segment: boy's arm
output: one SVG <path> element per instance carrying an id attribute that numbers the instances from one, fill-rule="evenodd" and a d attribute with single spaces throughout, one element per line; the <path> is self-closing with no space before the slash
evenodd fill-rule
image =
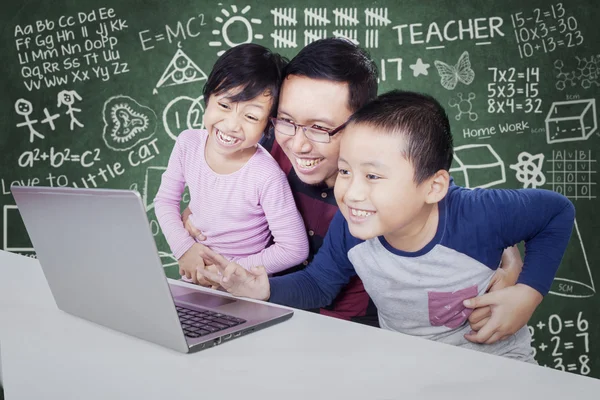
<path id="1" fill-rule="evenodd" d="M 178 138 L 171 154 L 166 171 L 162 174 L 161 184 L 154 200 L 155 212 L 159 223 L 165 237 L 175 257 L 179 260 L 195 243 L 194 239 L 187 232 L 183 224 L 179 213 L 182 196 L 185 189 L 185 185 L 183 157 L 180 139 Z"/>
<path id="2" fill-rule="evenodd" d="M 276 168 L 265 181 L 264 186 L 260 189 L 259 200 L 265 214 L 269 228 L 275 242 L 258 253 L 237 260 L 236 262 L 246 269 L 256 266 L 264 266 L 267 273 L 272 274 L 300 264 L 307 259 L 309 252 L 308 240 L 303 220 L 297 209 L 287 178 L 274 162 L 272 167 Z"/>
<path id="3" fill-rule="evenodd" d="M 304 270 L 279 277 L 270 278 L 270 296 L 269 301 L 275 303 L 302 309 L 309 309 L 327 306 L 333 301 L 340 291 L 356 273 L 348 257 L 348 250 L 361 241 L 350 236 L 346 222 L 339 210 L 334 217 L 321 247 L 312 261 Z"/>
<path id="4" fill-rule="evenodd" d="M 544 296 L 548 293 L 571 236 L 574 223 L 575 211 L 573 204 L 564 196 L 552 191 L 537 189 L 523 189 L 519 190 L 503 190 L 493 191 L 491 201 L 496 204 L 496 219 L 492 222 L 498 235 L 504 242 L 506 247 L 525 241 L 525 257 L 523 267 L 517 282 L 531 287 Z"/>
<path id="5" fill-rule="evenodd" d="M 517 285 L 486 294 L 477 298 L 465 301 L 465 306 L 472 308 L 487 306 L 492 306 L 492 318 L 478 331 L 465 336 L 468 340 L 479 343 L 491 343 L 508 337 L 524 326 L 549 290 L 570 238 L 574 221 L 575 211 L 571 202 L 560 194 L 545 190 L 529 189 L 525 190 L 490 190 L 479 193 L 483 197 L 478 201 L 486 206 L 481 211 L 490 223 L 489 234 L 501 238 L 505 247 L 525 240 L 526 254 L 522 271 L 517 281 Z"/>

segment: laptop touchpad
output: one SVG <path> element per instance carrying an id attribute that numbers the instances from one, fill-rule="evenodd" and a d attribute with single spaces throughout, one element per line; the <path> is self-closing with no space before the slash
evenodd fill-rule
<path id="1" fill-rule="evenodd" d="M 175 302 L 184 302 L 190 304 L 196 305 L 202 307 L 207 307 L 214 308 L 222 306 L 236 301 L 235 299 L 231 299 L 224 297 L 213 295 L 205 294 L 205 293 L 196 291 L 196 292 L 191 293 L 180 296 L 175 297 Z"/>

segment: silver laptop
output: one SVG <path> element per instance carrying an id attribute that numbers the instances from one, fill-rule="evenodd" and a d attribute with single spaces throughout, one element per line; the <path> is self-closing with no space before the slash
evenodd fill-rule
<path id="1" fill-rule="evenodd" d="M 58 308 L 68 313 L 116 330 L 182 352 L 193 352 L 211 347 L 291 318 L 292 310 L 241 299 L 222 292 L 184 283 L 180 285 L 171 283 L 166 278 L 140 195 L 131 190 L 33 187 L 12 186 L 11 190 Z"/>

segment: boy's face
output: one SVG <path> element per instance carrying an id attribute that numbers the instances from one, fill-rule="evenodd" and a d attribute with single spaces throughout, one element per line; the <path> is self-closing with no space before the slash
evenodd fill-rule
<path id="1" fill-rule="evenodd" d="M 245 149 L 253 147 L 258 143 L 267 125 L 273 98 L 269 95 L 260 95 L 251 100 L 235 103 L 228 99 L 238 93 L 240 89 L 233 89 L 229 91 L 211 95 L 204 114 L 204 124 L 211 139 L 216 144 L 215 149 L 220 153 L 226 155 Z"/>
<path id="2" fill-rule="evenodd" d="M 346 122 L 352 113 L 348 107 L 349 86 L 345 83 L 313 79 L 301 76 L 291 75 L 285 79 L 281 89 L 277 117 L 300 125 L 313 126 L 329 129 L 334 129 Z M 330 187 L 334 185 L 337 174 L 337 162 L 341 132 L 331 137 L 329 143 L 318 143 L 310 141 L 303 133 L 301 129 L 297 129 L 295 136 L 287 136 L 276 132 L 275 137 L 279 145 L 290 160 L 297 175 L 304 182 L 311 185 L 325 183 Z"/>
<path id="3" fill-rule="evenodd" d="M 413 165 L 402 155 L 405 144 L 403 137 L 397 134 L 390 134 L 378 132 L 369 126 L 351 124 L 346 128 L 341 142 L 338 166 L 339 171 L 334 190 L 336 200 L 353 236 L 365 240 L 383 235 L 396 237 L 411 233 L 418 224 L 425 211 L 428 186 L 425 182 L 419 185 L 413 181 L 414 173 Z"/>

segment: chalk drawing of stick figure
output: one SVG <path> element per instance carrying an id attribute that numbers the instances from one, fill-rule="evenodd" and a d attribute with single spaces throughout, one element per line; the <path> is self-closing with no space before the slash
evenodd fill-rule
<path id="1" fill-rule="evenodd" d="M 66 114 L 71 117 L 70 126 L 70 130 L 73 130 L 74 124 L 79 125 L 77 126 L 81 127 L 85 126 L 80 122 L 78 121 L 74 114 L 76 112 L 81 112 L 81 109 L 73 107 L 76 99 L 80 101 L 83 99 L 73 90 L 64 90 L 58 93 L 58 108 L 63 104 L 67 106 Z"/>
<path id="2" fill-rule="evenodd" d="M 17 123 L 16 127 L 28 126 L 30 134 L 30 143 L 33 143 L 34 139 L 36 136 L 44 140 L 45 136 L 38 132 L 33 128 L 33 124 L 37 123 L 37 120 L 32 120 L 28 117 L 33 113 L 33 107 L 32 103 L 25 99 L 18 99 L 15 104 L 15 110 L 17 114 L 23 116 L 26 122 Z"/>

